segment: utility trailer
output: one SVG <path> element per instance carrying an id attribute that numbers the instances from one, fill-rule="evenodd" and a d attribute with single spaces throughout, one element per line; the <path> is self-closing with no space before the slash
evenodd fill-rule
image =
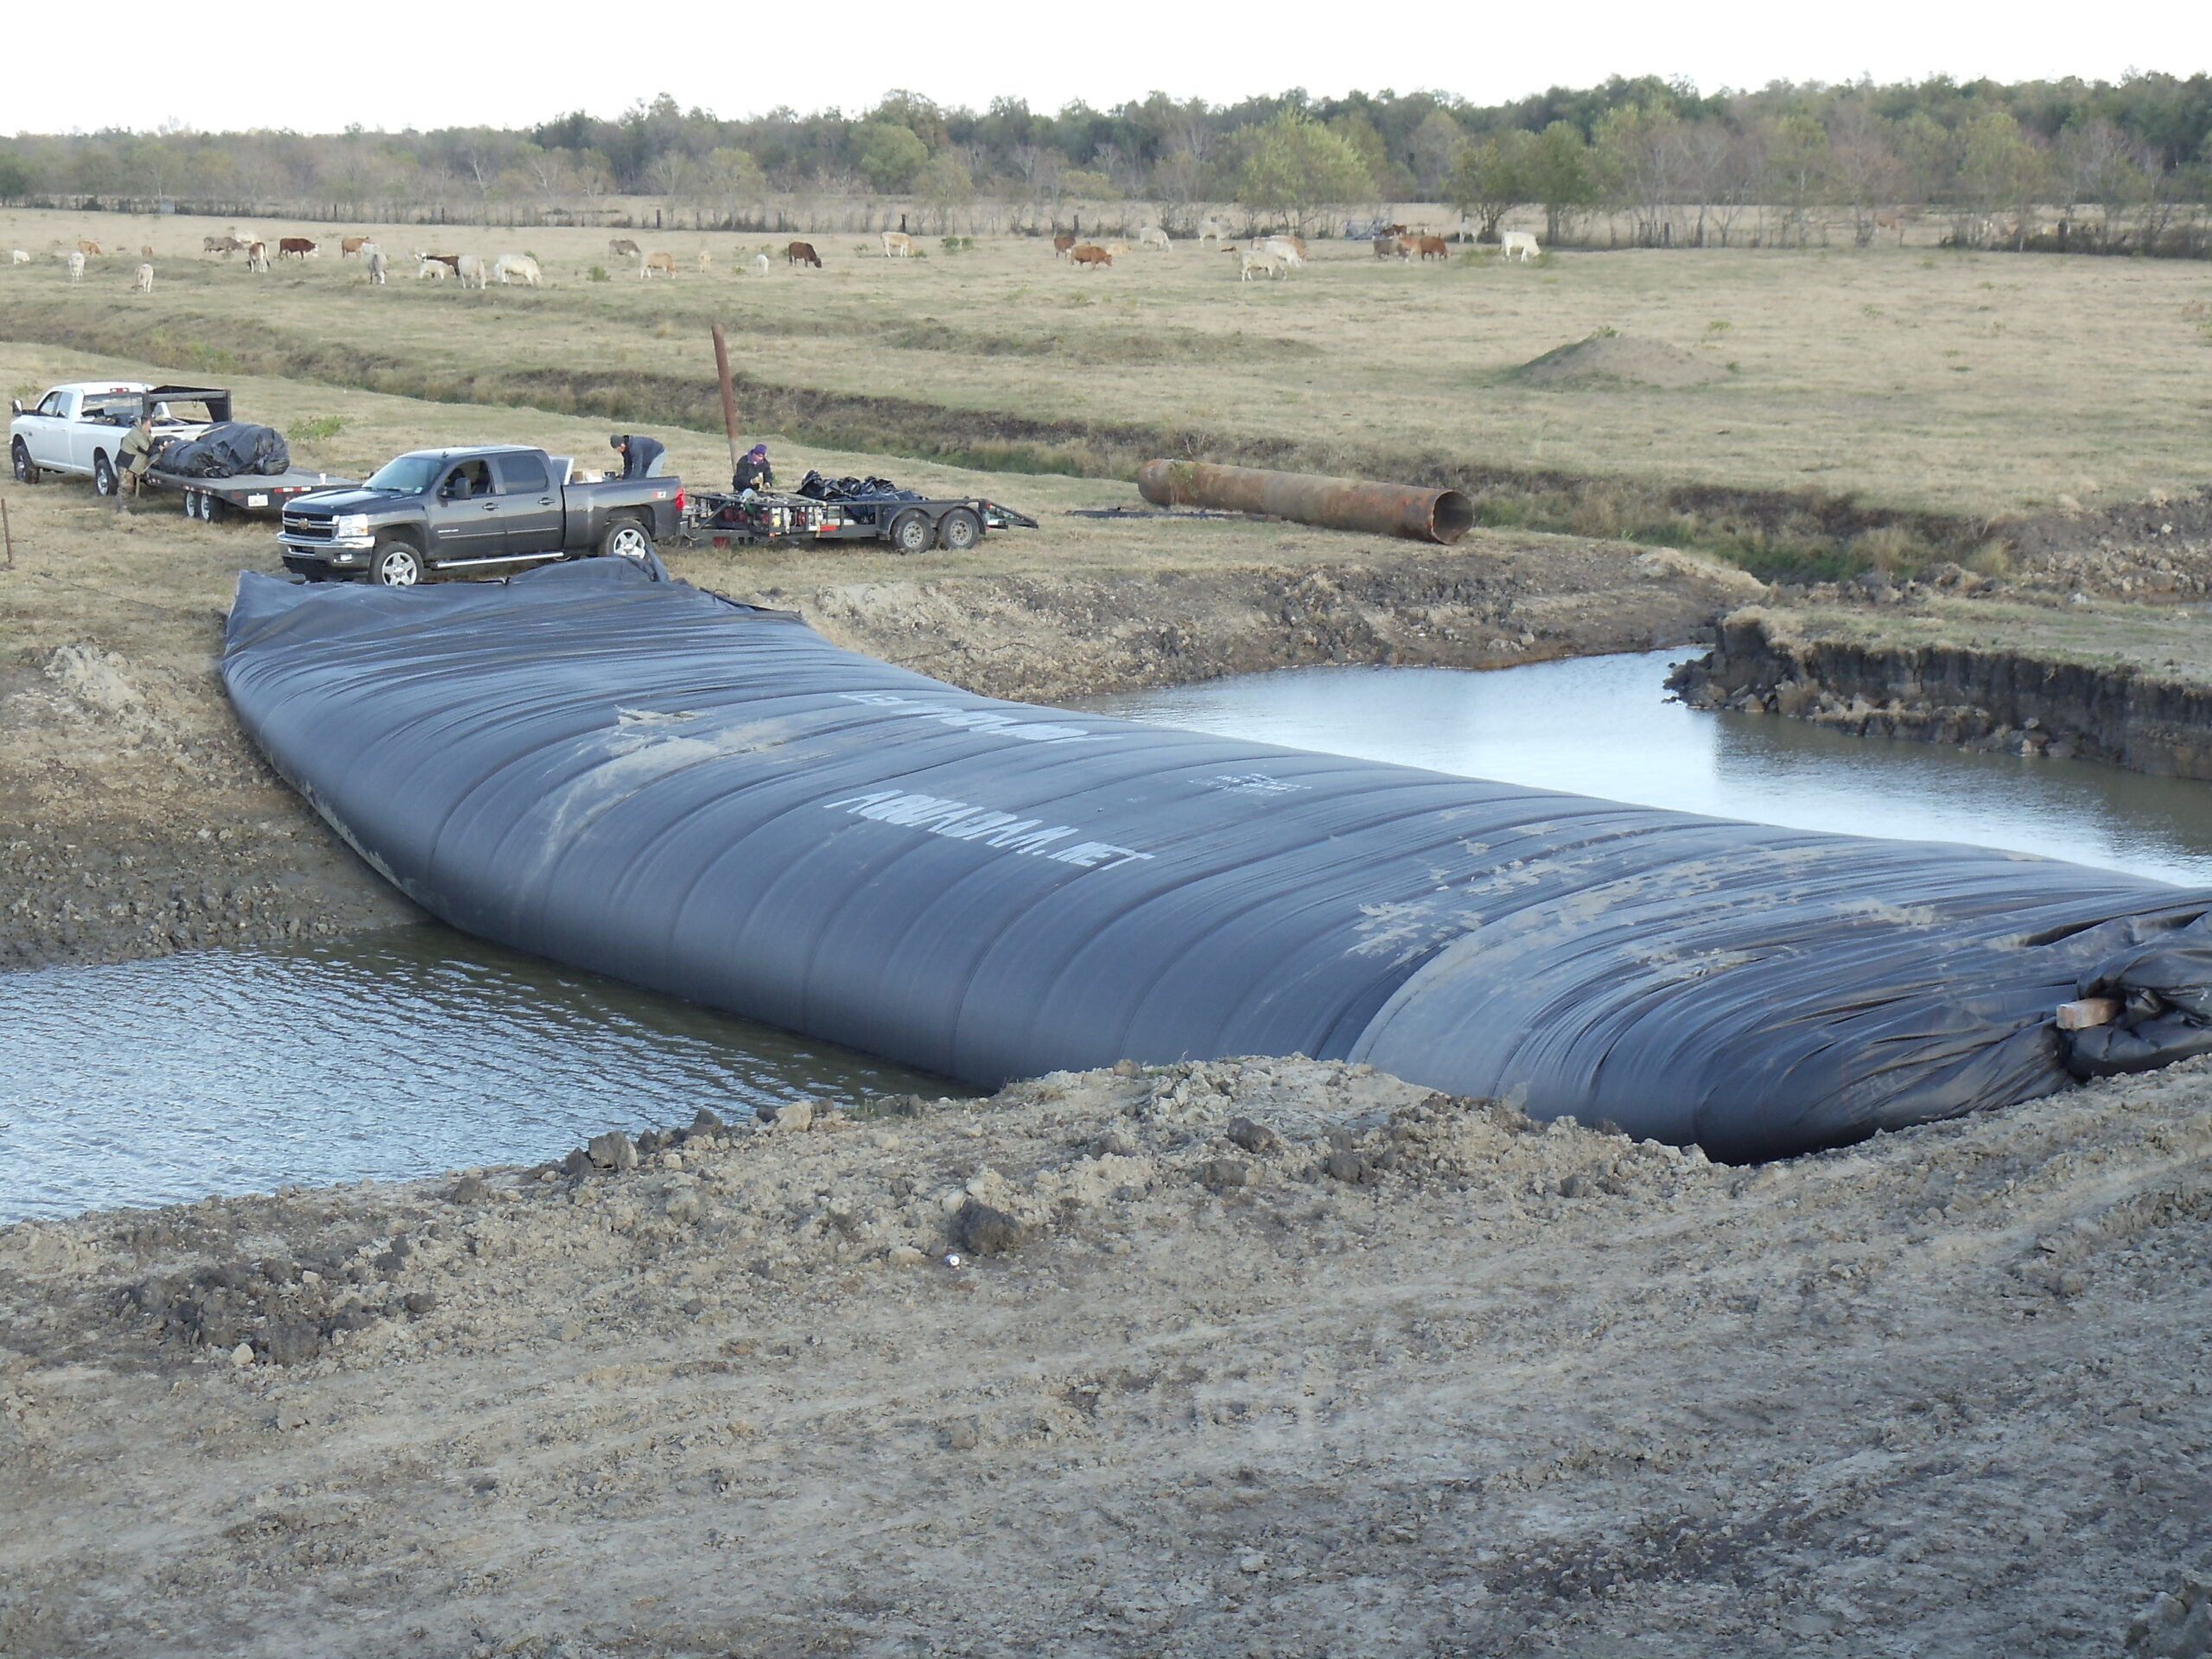
<path id="1" fill-rule="evenodd" d="M 784 492 L 755 490 L 739 494 L 702 493 L 690 495 L 683 529 L 686 542 L 709 539 L 718 545 L 839 541 L 882 541 L 904 556 L 940 546 L 957 552 L 973 549 L 990 530 L 1039 527 L 1036 519 L 982 498 L 926 499 L 887 495 L 830 501 Z"/>
<path id="2" fill-rule="evenodd" d="M 278 475 L 242 474 L 227 477 L 200 477 L 165 473 L 157 466 L 148 472 L 145 482 L 153 486 L 182 492 L 184 514 L 210 523 L 231 517 L 278 515 L 286 504 L 300 496 L 319 491 L 359 487 L 359 480 L 338 475 L 292 469 Z"/>

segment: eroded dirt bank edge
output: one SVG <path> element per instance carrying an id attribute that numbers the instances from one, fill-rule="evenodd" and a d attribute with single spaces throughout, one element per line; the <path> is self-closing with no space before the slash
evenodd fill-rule
<path id="1" fill-rule="evenodd" d="M 2203 1576 L 2212 1431 L 2212 1131 L 2203 1061 L 1757 1170 L 1420 1090 L 1365 1069 L 1292 1058 L 1050 1076 L 981 1102 L 810 1103 L 780 1119 L 596 1141 L 568 1165 L 229 1199 L 0 1229 L 0 1649 L 29 1653 L 623 1656 L 912 1652 L 1778 1654 L 1808 1650 L 2113 1654 L 2154 1593 Z M 2136 1652 L 2179 1654 L 2180 1602 L 2152 1605 Z"/>
<path id="2" fill-rule="evenodd" d="M 1694 706 L 1783 715 L 1862 735 L 1909 738 L 2028 755 L 2089 759 L 2148 773 L 2212 780 L 2212 681 L 2197 666 L 2071 656 L 2062 647 L 1885 639 L 1824 627 L 1821 618 L 1755 607 L 1726 618 L 1713 651 L 1678 670 L 1670 683 Z"/>
<path id="3" fill-rule="evenodd" d="M 1328 663 L 1389 663 L 1493 667 L 1549 658 L 1685 644 L 1758 586 L 1739 572 L 1694 556 L 1547 538 L 1499 539 L 1445 549 L 1380 550 L 1346 563 L 1058 576 L 1038 574 L 834 585 L 794 593 L 748 588 L 744 565 L 723 555 L 673 556 L 677 573 L 742 599 L 795 609 L 838 642 L 988 695 L 1048 701 L 1276 667 Z M 86 641 L 57 642 L 35 670 L 0 681 L 7 721 L 0 803 L 18 830 L 0 842 L 0 968 L 130 959 L 205 947 L 325 939 L 413 919 L 417 914 L 346 849 L 264 764 L 237 727 L 214 670 L 221 618 L 211 613 L 202 625 L 205 656 L 155 662 Z"/>

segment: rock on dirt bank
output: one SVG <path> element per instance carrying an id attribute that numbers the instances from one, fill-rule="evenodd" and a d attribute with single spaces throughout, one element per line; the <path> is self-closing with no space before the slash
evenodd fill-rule
<path id="1" fill-rule="evenodd" d="M 1821 631 L 1799 613 L 1754 607 L 1726 617 L 1710 653 L 1678 669 L 1669 683 L 1693 706 L 1787 715 L 1863 735 L 1905 737 L 2016 753 L 2087 758 L 2154 774 L 2212 779 L 2212 680 L 2127 662 L 2069 660 L 2058 652 L 2037 648 L 1902 641 Z"/>
<path id="2" fill-rule="evenodd" d="M 2133 1653 L 2202 1655 L 2212 1452 L 2212 1065 L 2201 1062 L 1757 1171 L 1418 1089 L 1363 1068 L 1286 1059 L 1056 1075 L 979 1102 L 807 1103 L 775 1120 L 601 1137 L 564 1162 L 0 1229 L 0 1652 L 430 1655 L 1652 1653 L 2118 1653 L 2139 1617 Z"/>

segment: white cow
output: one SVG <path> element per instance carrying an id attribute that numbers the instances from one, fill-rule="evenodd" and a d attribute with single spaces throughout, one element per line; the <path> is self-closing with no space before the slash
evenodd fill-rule
<path id="1" fill-rule="evenodd" d="M 444 280 L 449 273 L 449 268 L 444 261 L 432 258 L 425 254 L 418 254 L 417 280 Z"/>
<path id="2" fill-rule="evenodd" d="M 697 253 L 697 270 L 700 275 L 707 275 L 711 273 L 712 257 L 709 251 L 702 249 Z"/>
<path id="3" fill-rule="evenodd" d="M 527 255 L 515 254 L 502 254 L 496 261 L 493 269 L 499 281 L 502 285 L 507 284 L 512 278 L 534 289 L 539 287 L 542 275 L 537 261 Z"/>
<path id="4" fill-rule="evenodd" d="M 1269 237 L 1260 240 L 1256 245 L 1257 251 L 1280 261 L 1285 271 L 1300 269 L 1305 262 L 1296 245 L 1286 238 Z"/>
<path id="5" fill-rule="evenodd" d="M 155 279 L 155 267 L 150 264 L 142 264 L 137 268 L 134 282 L 134 292 L 142 295 L 150 295 L 153 289 Z"/>
<path id="6" fill-rule="evenodd" d="M 915 251 L 915 245 L 912 237 L 906 232 L 887 231 L 881 233 L 881 241 L 885 257 L 913 257 Z"/>
<path id="7" fill-rule="evenodd" d="M 1140 228 L 1136 234 L 1137 245 L 1141 247 L 1155 247 L 1163 251 L 1172 251 L 1172 242 L 1167 232 L 1159 226 L 1148 225 Z"/>
<path id="8" fill-rule="evenodd" d="M 1218 217 L 1208 216 L 1199 221 L 1197 240 L 1202 245 L 1210 240 L 1217 244 L 1224 244 L 1228 240 L 1224 226 Z"/>
<path id="9" fill-rule="evenodd" d="M 490 267 L 480 256 L 465 254 L 459 257 L 456 266 L 456 273 L 464 289 L 473 286 L 480 289 L 488 287 Z"/>
<path id="10" fill-rule="evenodd" d="M 1282 259 L 1270 252 L 1243 248 L 1240 251 L 1240 282 L 1249 282 L 1256 270 L 1266 277 L 1280 277 L 1284 274 L 1286 267 Z"/>
<path id="11" fill-rule="evenodd" d="M 362 251 L 369 283 L 373 285 L 386 285 L 388 263 L 385 254 L 379 249 L 371 246 Z"/>
<path id="12" fill-rule="evenodd" d="M 246 267 L 250 271 L 266 274 L 270 269 L 266 242 L 256 239 L 246 246 Z"/>
<path id="13" fill-rule="evenodd" d="M 69 283 L 82 283 L 87 257 L 82 251 L 72 250 L 66 255 Z"/>
<path id="14" fill-rule="evenodd" d="M 755 255 L 753 264 L 756 274 L 763 276 L 769 274 L 771 268 L 771 263 L 767 254 L 763 253 Z"/>
<path id="15" fill-rule="evenodd" d="M 20 249 L 11 250 L 10 263 L 16 265 L 25 265 L 33 263 L 33 257 L 29 251 Z"/>
<path id="16" fill-rule="evenodd" d="M 1527 263 L 1537 257 L 1540 251 L 1537 238 L 1531 232 L 1512 231 L 1502 232 L 1500 241 L 1502 260 L 1511 260 L 1518 253 L 1521 263 Z"/>

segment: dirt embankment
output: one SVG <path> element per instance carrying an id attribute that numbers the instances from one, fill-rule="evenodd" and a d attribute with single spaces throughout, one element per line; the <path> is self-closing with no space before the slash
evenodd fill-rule
<path id="1" fill-rule="evenodd" d="M 2212 1493 L 2212 1125 L 2203 1062 L 1757 1171 L 1414 1088 L 1366 1070 L 1293 1058 L 1052 1076 L 980 1103 L 881 1102 L 642 1140 L 601 1139 L 563 1168 L 489 1170 L 410 1185 L 305 1191 L 0 1229 L 0 1651 L 33 1653 L 635 1656 L 900 1652 L 1779 1654 L 1823 1651 L 2119 1653 L 2133 1615 L 2202 1567 Z M 2188 1653 L 2171 1601 L 2136 1653 Z"/>
<path id="2" fill-rule="evenodd" d="M 2018 644 L 1968 643 L 1849 614 L 1751 607 L 1726 618 L 1713 651 L 1678 670 L 1670 683 L 1694 706 L 1789 715 L 1863 735 L 1906 737 L 2014 753 L 2086 758 L 2159 775 L 2212 779 L 2212 673 L 2176 659 L 2129 661 L 2098 649 L 2107 642 L 2096 635 L 2038 640 L 2024 629 Z M 2163 633 L 2148 621 L 2130 632 L 2129 643 L 2156 651 Z"/>
<path id="3" fill-rule="evenodd" d="M 214 670 L 222 616 L 209 601 L 163 593 L 163 603 L 109 601 L 54 575 L 16 573 L 4 614 L 18 664 L 0 675 L 0 969 L 154 956 L 188 948 L 328 938 L 407 919 L 416 912 L 355 859 L 262 761 L 238 730 Z M 1360 549 L 1357 562 L 1058 575 L 1028 574 L 823 585 L 818 564 L 804 588 L 753 594 L 729 556 L 672 556 L 679 573 L 767 603 L 796 607 L 840 642 L 993 696 L 1052 699 L 1278 666 L 1332 662 L 1401 662 L 1480 666 L 1685 642 L 1758 587 L 1740 573 L 1696 557 L 1548 538 L 1484 537 L 1453 550 Z M 102 526 L 89 544 L 130 574 L 162 570 L 179 531 L 86 507 Z"/>

